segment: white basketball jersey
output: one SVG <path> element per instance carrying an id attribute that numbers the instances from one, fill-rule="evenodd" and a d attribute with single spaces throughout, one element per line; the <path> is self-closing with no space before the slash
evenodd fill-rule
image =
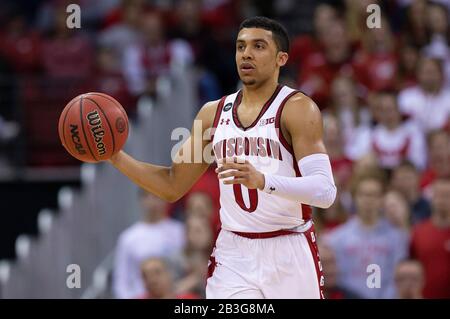
<path id="1" fill-rule="evenodd" d="M 248 160 L 256 169 L 264 173 L 293 177 L 301 175 L 292 148 L 282 135 L 280 127 L 281 112 L 287 100 L 298 92 L 286 86 L 279 85 L 272 96 L 263 106 L 258 116 L 250 126 L 245 128 L 239 121 L 237 114 L 237 110 L 242 99 L 242 91 L 223 97 L 220 101 L 214 121 L 214 135 L 212 141 L 213 149 L 216 161 L 224 158 L 235 157 Z M 225 185 L 220 179 L 220 216 L 223 229 L 241 232 L 269 232 L 284 229 L 291 229 L 305 224 L 311 217 L 311 208 L 298 202 L 289 200 L 255 189 L 250 190 L 241 184 L 231 185 Z"/>

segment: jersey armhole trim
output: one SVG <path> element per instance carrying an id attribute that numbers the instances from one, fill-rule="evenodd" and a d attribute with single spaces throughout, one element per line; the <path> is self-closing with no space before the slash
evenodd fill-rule
<path id="1" fill-rule="evenodd" d="M 302 93 L 300 92 L 302 91 L 296 90 L 287 95 L 281 103 L 277 111 L 275 121 L 275 126 L 277 133 L 279 139 L 282 144 L 293 156 L 295 159 L 293 147 L 289 144 L 284 135 L 281 129 L 281 116 L 285 105 L 289 99 L 293 96 L 298 93 Z"/>
<path id="2" fill-rule="evenodd" d="M 220 100 L 217 107 L 213 123 L 211 129 L 212 129 L 210 138 L 211 142 L 212 142 L 214 138 L 214 134 L 218 124 L 222 111 L 224 104 L 225 101 L 227 96 L 225 96 L 220 99 Z"/>
<path id="3" fill-rule="evenodd" d="M 281 115 L 285 105 L 288 100 L 293 96 L 298 93 L 302 93 L 301 91 L 295 90 L 285 97 L 279 107 L 277 111 L 275 122 L 276 133 L 277 133 L 279 139 L 282 144 L 291 155 L 293 159 L 293 163 L 292 164 L 295 171 L 297 178 L 302 176 L 299 168 L 293 148 L 287 141 L 281 129 Z M 300 204 L 302 216 L 302 219 L 306 222 L 312 219 L 312 209 L 310 205 L 304 204 Z"/>

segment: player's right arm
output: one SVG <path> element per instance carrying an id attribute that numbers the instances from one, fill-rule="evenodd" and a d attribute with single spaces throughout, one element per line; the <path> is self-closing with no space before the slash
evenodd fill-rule
<path id="1" fill-rule="evenodd" d="M 205 104 L 198 113 L 195 119 L 201 121 L 202 133 L 194 132 L 195 124 L 191 130 L 191 135 L 183 144 L 172 163 L 171 167 L 160 166 L 147 163 L 137 160 L 123 151 L 121 151 L 112 157 L 109 162 L 132 181 L 142 188 L 169 202 L 174 202 L 183 196 L 195 183 L 207 169 L 210 165 L 203 155 L 203 150 L 212 141 L 203 138 L 205 131 L 212 128 L 219 101 L 213 101 Z M 190 160 L 183 162 L 179 160 L 186 151 L 190 156 Z M 195 156 L 195 152 L 199 152 L 200 148 L 196 145 L 201 145 L 201 153 Z M 198 164 L 193 160 L 197 158 Z"/>

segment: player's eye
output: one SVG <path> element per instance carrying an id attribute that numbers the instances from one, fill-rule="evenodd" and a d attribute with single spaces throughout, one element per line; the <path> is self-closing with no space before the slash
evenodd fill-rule
<path id="1" fill-rule="evenodd" d="M 237 45 L 237 50 L 242 51 L 244 49 L 244 45 L 240 44 Z"/>
<path id="2" fill-rule="evenodd" d="M 261 43 L 256 43 L 255 46 L 255 48 L 260 49 L 264 49 L 265 46 Z"/>

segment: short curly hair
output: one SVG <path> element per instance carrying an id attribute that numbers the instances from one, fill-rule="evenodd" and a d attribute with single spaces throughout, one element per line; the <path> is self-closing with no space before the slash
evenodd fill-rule
<path id="1" fill-rule="evenodd" d="M 289 52 L 290 44 L 288 33 L 284 26 L 278 22 L 272 19 L 265 17 L 261 16 L 252 17 L 247 19 L 243 21 L 239 27 L 239 32 L 244 28 L 259 28 L 270 31 L 272 32 L 272 36 L 276 44 L 279 51 Z"/>

